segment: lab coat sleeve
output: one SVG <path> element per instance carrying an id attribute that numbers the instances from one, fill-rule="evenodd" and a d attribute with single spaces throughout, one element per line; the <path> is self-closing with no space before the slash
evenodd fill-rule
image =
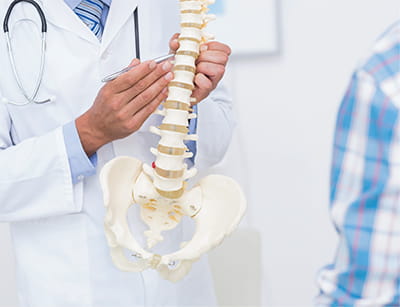
<path id="1" fill-rule="evenodd" d="M 11 133 L 11 120 L 6 107 L 0 103 L 0 222 L 11 222 L 37 219 L 60 215 L 70 214 L 81 211 L 82 202 L 73 199 L 80 194 L 73 190 L 80 189 L 81 185 L 74 186 L 72 182 L 66 149 L 64 142 L 62 126 L 41 136 L 27 139 L 16 145 L 12 142 Z"/>
<path id="2" fill-rule="evenodd" d="M 195 160 L 195 165 L 197 169 L 202 170 L 206 169 L 220 162 L 224 156 L 228 148 L 230 143 L 235 122 L 234 123 L 232 108 L 232 100 L 229 96 L 225 86 L 221 86 L 216 88 L 209 97 L 198 104 L 197 133 L 199 137 L 197 144 L 197 150 Z"/>

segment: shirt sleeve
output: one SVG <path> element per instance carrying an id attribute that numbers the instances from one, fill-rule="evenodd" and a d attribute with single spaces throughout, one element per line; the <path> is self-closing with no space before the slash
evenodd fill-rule
<path id="1" fill-rule="evenodd" d="M 356 72 L 341 105 L 337 119 L 331 173 L 331 215 L 339 236 L 339 246 L 335 261 L 328 266 L 322 269 L 318 277 L 318 282 L 321 292 L 317 300 L 318 306 L 355 306 L 359 304 L 366 306 L 393 306 L 398 304 L 400 244 L 400 153 L 398 115 L 398 107 L 382 90 L 379 83 L 364 70 Z"/>
<path id="2" fill-rule="evenodd" d="M 88 157 L 83 148 L 76 128 L 75 121 L 72 121 L 67 124 L 63 126 L 63 131 L 64 139 L 70 167 L 72 182 L 75 184 L 84 179 L 84 177 L 91 176 L 96 173 L 97 159 L 97 155 L 96 153 L 90 157 Z"/>

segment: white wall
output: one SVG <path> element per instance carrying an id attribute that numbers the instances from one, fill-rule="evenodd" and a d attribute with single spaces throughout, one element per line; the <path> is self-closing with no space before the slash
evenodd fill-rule
<path id="1" fill-rule="evenodd" d="M 225 160 L 215 171 L 228 173 L 235 177 L 243 184 L 248 196 L 249 210 L 241 228 L 245 230 L 251 229 L 261 234 L 261 256 L 250 254 L 248 264 L 261 262 L 259 277 L 256 271 L 251 274 L 256 283 L 261 275 L 262 281 L 260 291 L 243 288 L 242 299 L 249 304 L 275 307 L 286 306 L 308 306 L 318 290 L 314 287 L 315 272 L 332 259 L 336 240 L 328 215 L 328 181 L 333 129 L 337 109 L 354 67 L 373 41 L 387 26 L 400 17 L 400 3 L 396 0 L 281 0 L 283 54 L 270 57 L 262 56 L 233 59 L 227 81 L 232 86 L 238 113 L 239 125 L 232 147 Z M 7 227 L 0 224 L 0 307 L 16 307 L 13 268 Z M 231 278 L 231 284 L 223 285 L 218 277 L 221 302 L 229 302 L 230 288 L 244 284 Z M 238 263 L 246 264 L 246 251 L 241 251 Z M 257 247 L 248 244 L 250 251 L 256 251 Z M 250 298 L 245 295 L 262 296 Z"/>

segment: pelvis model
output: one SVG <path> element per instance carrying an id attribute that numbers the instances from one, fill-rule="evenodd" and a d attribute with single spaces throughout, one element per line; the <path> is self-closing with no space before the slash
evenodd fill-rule
<path id="1" fill-rule="evenodd" d="M 113 261 L 118 268 L 124 271 L 136 272 L 151 268 L 159 271 L 162 277 L 171 281 L 179 281 L 190 271 L 192 263 L 217 245 L 236 228 L 245 210 L 246 202 L 241 189 L 235 181 L 225 176 L 211 175 L 204 178 L 190 190 L 187 189 L 187 181 L 197 173 L 195 168 L 188 169 L 185 159 L 192 157 L 184 142 L 190 140 L 197 140 L 197 135 L 188 135 L 188 124 L 196 115 L 191 113 L 192 93 L 194 86 L 193 82 L 196 70 L 196 61 L 201 43 L 208 41 L 202 29 L 214 17 L 206 14 L 211 0 L 180 0 L 181 18 L 181 33 L 179 38 L 180 46 L 175 56 L 174 71 L 175 78 L 169 83 L 169 93 L 162 110 L 156 112 L 164 118 L 159 128 L 151 127 L 151 131 L 161 137 L 158 146 L 149 150 L 157 157 L 151 167 L 134 158 L 128 157 L 118 157 L 106 164 L 100 174 L 106 208 L 105 229 Z M 195 220 L 196 227 L 193 237 L 189 242 L 182 242 L 180 250 L 166 255 L 160 255 L 150 252 L 152 248 L 163 239 L 162 233 L 176 227 L 185 215 Z M 127 217 L 128 210 L 131 205 L 140 206 L 141 217 L 149 228 L 144 234 L 147 239 L 147 248 L 142 247 L 130 232 Z M 131 261 L 125 254 L 127 249 L 138 261 Z"/>

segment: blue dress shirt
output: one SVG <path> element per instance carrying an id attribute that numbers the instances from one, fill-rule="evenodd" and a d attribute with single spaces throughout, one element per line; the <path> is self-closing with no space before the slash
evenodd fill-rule
<path id="1" fill-rule="evenodd" d="M 84 150 L 82 146 L 76 126 L 75 121 L 72 121 L 67 124 L 63 126 L 63 131 L 66 147 L 70 168 L 72 180 L 74 184 L 84 179 L 84 177 L 93 175 L 96 173 L 97 159 L 97 154 L 92 155 L 91 157 L 88 157 Z"/>
<path id="2" fill-rule="evenodd" d="M 71 121 L 71 122 L 63 126 L 63 132 L 71 173 L 72 181 L 74 184 L 84 179 L 84 177 L 91 176 L 96 173 L 97 161 L 97 153 L 90 157 L 87 156 L 82 146 L 76 126 L 75 121 Z M 102 19 L 102 26 L 105 26 L 110 6 L 112 0 L 102 0 L 105 5 L 103 10 Z M 189 161 L 194 164 L 194 158 L 196 154 L 196 141 L 189 141 L 186 145 L 194 155 Z M 64 0 L 67 5 L 73 10 L 80 4 L 81 0 Z M 189 129 L 190 133 L 194 134 L 197 129 L 197 120 L 193 118 L 190 122 Z M 193 110 L 197 115 L 197 106 L 193 106 Z"/>

